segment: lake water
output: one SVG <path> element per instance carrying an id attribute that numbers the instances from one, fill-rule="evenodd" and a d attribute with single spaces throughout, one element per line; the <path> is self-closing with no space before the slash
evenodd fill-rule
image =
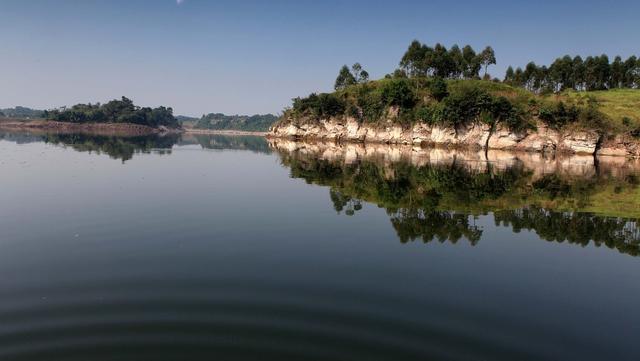
<path id="1" fill-rule="evenodd" d="M 552 158 L 528 154 L 480 153 L 384 146 L 305 144 L 251 137 L 193 136 L 120 138 L 79 135 L 32 135 L 1 133 L 0 146 L 0 360 L 568 360 L 640 360 L 640 230 L 636 227 L 640 214 L 640 174 L 637 164 L 618 159 L 600 160 L 592 157 Z"/>

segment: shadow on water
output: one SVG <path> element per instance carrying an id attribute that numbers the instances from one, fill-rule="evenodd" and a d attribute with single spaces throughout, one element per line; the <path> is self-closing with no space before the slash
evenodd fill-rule
<path id="1" fill-rule="evenodd" d="M 352 217 L 363 208 L 363 202 L 369 202 L 385 209 L 401 243 L 420 240 L 426 243 L 433 241 L 456 243 L 464 238 L 474 246 L 482 239 L 483 229 L 475 224 L 479 215 L 491 215 L 496 225 L 509 226 L 515 233 L 524 230 L 534 231 L 544 240 L 569 244 L 604 246 L 635 257 L 640 252 L 640 229 L 637 224 L 640 216 L 638 168 L 635 162 L 613 159 L 597 162 L 591 157 L 545 158 L 538 154 L 489 153 L 391 146 L 352 144 L 302 143 L 272 139 L 271 144 L 278 151 L 282 164 L 290 169 L 291 177 L 304 179 L 307 183 L 328 186 L 330 199 L 336 212 Z"/>

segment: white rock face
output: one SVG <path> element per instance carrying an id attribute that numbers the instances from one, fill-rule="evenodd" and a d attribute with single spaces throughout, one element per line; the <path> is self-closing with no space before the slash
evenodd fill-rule
<path id="1" fill-rule="evenodd" d="M 539 122 L 536 129 L 524 132 L 514 132 L 499 124 L 493 131 L 489 125 L 478 123 L 455 127 L 419 123 L 407 129 L 388 120 L 384 125 L 361 123 L 354 118 L 348 117 L 343 119 L 332 118 L 321 122 L 296 123 L 291 121 L 278 124 L 271 129 L 270 136 L 276 137 L 324 140 L 416 145 L 427 144 L 449 147 L 460 147 L 537 152 L 554 152 L 574 154 L 595 154 L 600 135 L 591 131 L 573 131 L 563 134 Z M 597 153 L 603 155 L 640 157 L 640 141 L 629 138 L 618 137 L 604 143 Z"/>
<path id="2" fill-rule="evenodd" d="M 586 154 L 594 154 L 596 149 L 597 144 L 599 137 L 597 133 L 593 132 L 580 131 L 578 132 L 573 132 L 569 134 L 562 138 L 560 145 L 560 149 L 571 153 Z"/>
<path id="3" fill-rule="evenodd" d="M 498 149 L 502 150 L 515 149 L 518 144 L 527 134 L 522 132 L 517 133 L 510 130 L 506 127 L 500 125 L 496 127 L 496 128 L 489 139 L 487 146 L 490 149 Z"/>
<path id="4" fill-rule="evenodd" d="M 597 155 L 602 156 L 621 156 L 640 157 L 640 141 L 639 141 L 628 136 L 623 136 L 619 135 L 609 139 L 604 139 L 602 143 L 600 148 L 597 152 Z"/>

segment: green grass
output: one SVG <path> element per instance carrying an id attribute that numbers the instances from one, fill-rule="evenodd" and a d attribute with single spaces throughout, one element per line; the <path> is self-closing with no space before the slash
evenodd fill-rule
<path id="1" fill-rule="evenodd" d="M 640 126 L 640 89 L 611 89 L 613 90 L 593 91 L 586 92 L 566 91 L 556 96 L 552 96 L 560 99 L 564 98 L 569 99 L 578 103 L 587 103 L 590 97 L 594 98 L 597 102 L 599 110 L 606 115 L 617 125 L 622 126 L 622 122 L 625 117 L 630 119 L 633 125 Z"/>

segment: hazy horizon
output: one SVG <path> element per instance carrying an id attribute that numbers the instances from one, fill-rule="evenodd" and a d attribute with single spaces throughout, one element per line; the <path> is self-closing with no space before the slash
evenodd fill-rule
<path id="1" fill-rule="evenodd" d="M 495 50 L 498 64 L 489 68 L 492 75 L 502 78 L 507 65 L 523 66 L 529 61 L 547 65 L 563 54 L 588 56 L 602 54 L 627 56 L 638 53 L 637 42 L 640 26 L 635 18 L 640 9 L 640 2 L 622 1 L 615 5 L 574 1 L 554 2 L 489 1 L 479 5 L 470 2 L 362 1 L 339 2 L 285 1 L 206 2 L 201 0 L 123 1 L 0 1 L 0 77 L 4 85 L 0 90 L 0 108 L 19 106 L 44 109 L 90 102 L 103 102 L 126 95 L 142 106 L 172 106 L 176 114 L 197 117 L 205 113 L 246 114 L 279 113 L 295 96 L 303 96 L 315 91 L 331 91 L 340 65 L 360 62 L 375 80 L 394 70 L 402 54 L 414 38 L 431 45 L 440 42 L 447 46 L 471 44 L 477 51 L 490 44 Z"/>

